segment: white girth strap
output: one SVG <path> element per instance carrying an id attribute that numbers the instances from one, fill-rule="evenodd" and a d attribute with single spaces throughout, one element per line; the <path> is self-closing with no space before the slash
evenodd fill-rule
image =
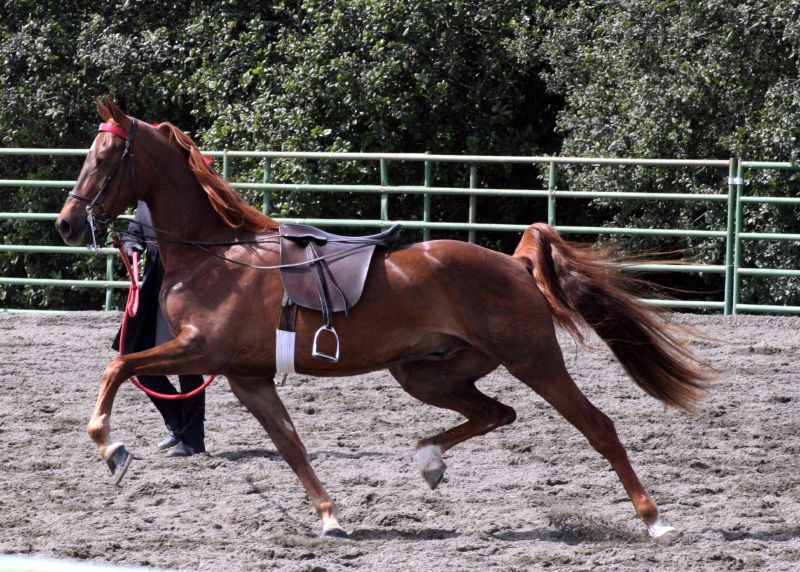
<path id="1" fill-rule="evenodd" d="M 296 333 L 278 329 L 276 332 L 276 352 L 275 356 L 276 366 L 277 373 L 295 373 L 295 345 Z"/>

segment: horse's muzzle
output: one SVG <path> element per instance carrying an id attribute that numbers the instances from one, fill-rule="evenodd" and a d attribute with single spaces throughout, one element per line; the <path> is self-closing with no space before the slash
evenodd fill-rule
<path id="1" fill-rule="evenodd" d="M 71 221 L 69 217 L 59 216 L 55 223 L 56 230 L 65 243 L 72 246 L 82 246 L 91 243 L 91 229 L 87 220 L 83 220 L 76 224 L 77 221 Z"/>

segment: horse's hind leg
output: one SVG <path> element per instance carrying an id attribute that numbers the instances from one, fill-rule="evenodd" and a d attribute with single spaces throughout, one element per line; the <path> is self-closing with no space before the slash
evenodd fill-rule
<path id="1" fill-rule="evenodd" d="M 446 468 L 441 454 L 454 446 L 475 436 L 485 434 L 499 427 L 512 423 L 517 418 L 514 410 L 479 391 L 473 384 L 498 366 L 495 360 L 475 350 L 467 350 L 447 360 L 438 362 L 419 361 L 406 363 L 389 369 L 407 393 L 425 403 L 455 411 L 467 418 L 466 422 L 433 436 L 420 440 L 417 445 L 416 459 L 423 477 L 432 489 L 436 488 L 442 480 Z"/>
<path id="2" fill-rule="evenodd" d="M 554 338 L 548 349 L 542 348 L 534 363 L 522 365 L 507 364 L 509 371 L 539 394 L 586 437 L 593 448 L 610 462 L 630 498 L 637 514 L 645 523 L 651 536 L 656 539 L 666 539 L 676 532 L 674 528 L 664 525 L 660 518 L 657 505 L 643 487 L 630 463 L 625 449 L 619 439 L 612 421 L 586 398 L 574 382 L 565 367 L 560 349 Z"/>
<path id="3" fill-rule="evenodd" d="M 265 429 L 282 457 L 297 475 L 322 520 L 323 528 L 321 537 L 347 537 L 337 520 L 335 505 L 315 473 L 309 462 L 306 450 L 297 433 L 289 415 L 278 395 L 272 378 L 235 379 L 229 377 L 230 386 L 237 397 L 258 420 Z"/>

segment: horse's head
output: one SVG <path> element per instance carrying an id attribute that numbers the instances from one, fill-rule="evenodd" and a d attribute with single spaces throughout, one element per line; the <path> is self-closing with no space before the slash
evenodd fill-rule
<path id="1" fill-rule="evenodd" d="M 113 104 L 109 98 L 105 97 L 96 101 L 103 121 L 82 167 L 75 186 L 68 196 L 56 221 L 56 228 L 65 243 L 72 245 L 95 245 L 108 225 L 127 208 L 136 204 L 137 193 L 133 161 L 133 154 L 139 123 L 126 115 Z"/>

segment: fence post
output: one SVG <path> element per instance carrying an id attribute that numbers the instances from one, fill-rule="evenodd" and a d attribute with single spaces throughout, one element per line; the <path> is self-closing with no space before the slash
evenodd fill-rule
<path id="1" fill-rule="evenodd" d="M 724 297 L 723 312 L 726 316 L 734 313 L 733 284 L 735 279 L 734 264 L 734 247 L 736 240 L 736 234 L 735 229 L 737 218 L 736 214 L 738 201 L 735 182 L 735 178 L 737 170 L 737 158 L 730 158 L 729 162 L 728 189 L 728 207 L 726 231 L 725 259 L 724 262 L 725 269 L 724 282 Z"/>
<path id="2" fill-rule="evenodd" d="M 113 262 L 114 254 L 108 254 L 106 257 L 106 278 L 109 282 L 113 280 Z M 104 309 L 107 311 L 111 309 L 113 289 L 109 286 L 106 290 L 105 301 Z"/>
<path id="3" fill-rule="evenodd" d="M 423 196 L 423 222 L 426 223 L 430 222 L 431 218 L 431 198 L 429 193 L 425 193 Z M 426 160 L 424 164 L 424 186 L 428 187 L 432 186 L 432 161 Z M 429 241 L 431 238 L 431 233 L 427 225 L 423 229 L 423 241 Z"/>
<path id="4" fill-rule="evenodd" d="M 477 200 L 477 196 L 473 194 L 469 194 L 468 223 L 472 224 L 476 222 Z M 473 164 L 470 166 L 469 187 L 472 189 L 477 188 L 477 166 Z M 475 243 L 476 235 L 475 230 L 471 229 L 468 232 L 468 242 Z"/>
<path id="5" fill-rule="evenodd" d="M 266 156 L 264 166 L 263 183 L 268 185 L 271 181 L 271 159 Z M 269 215 L 270 207 L 270 195 L 268 190 L 264 189 L 262 193 L 262 212 L 267 215 Z"/>
<path id="6" fill-rule="evenodd" d="M 389 219 L 388 200 L 389 196 L 387 192 L 382 192 L 380 200 L 380 219 L 383 221 L 388 221 Z M 380 174 L 381 186 L 385 187 L 389 186 L 388 167 L 388 160 L 381 158 L 380 161 Z"/>
<path id="7" fill-rule="evenodd" d="M 733 280 L 731 311 L 732 315 L 737 315 L 737 306 L 740 300 L 740 281 L 739 270 L 742 264 L 743 252 L 743 243 L 741 238 L 741 234 L 743 229 L 743 203 L 741 200 L 744 188 L 743 169 L 741 161 L 737 159 L 737 164 L 735 186 L 735 218 L 734 241 L 733 264 L 732 276 Z"/>
<path id="8" fill-rule="evenodd" d="M 223 150 L 223 159 L 222 176 L 225 181 L 228 181 L 229 175 L 229 165 L 228 150 L 227 148 Z"/>
<path id="9" fill-rule="evenodd" d="M 556 199 L 555 195 L 556 185 L 556 164 L 552 160 L 549 164 L 548 187 L 548 204 L 547 221 L 550 226 L 555 226 L 556 222 Z"/>

